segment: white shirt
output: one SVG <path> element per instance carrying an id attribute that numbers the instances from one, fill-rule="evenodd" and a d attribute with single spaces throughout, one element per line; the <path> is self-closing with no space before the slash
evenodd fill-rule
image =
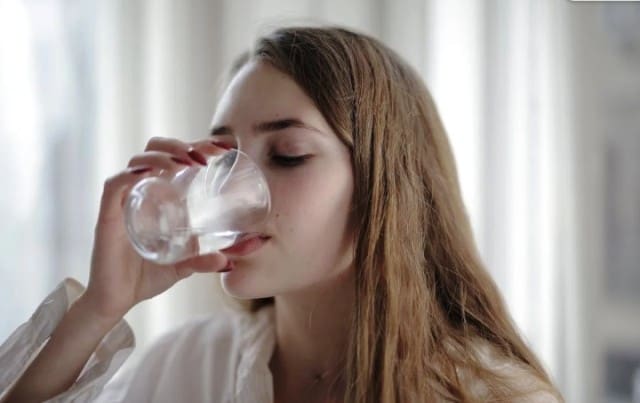
<path id="1" fill-rule="evenodd" d="M 87 362 L 76 381 L 68 390 L 53 398 L 48 402 L 184 402 L 242 403 L 249 402 L 273 403 L 273 380 L 268 364 L 275 347 L 274 307 L 266 306 L 254 314 L 228 309 L 218 313 L 197 318 L 164 335 L 150 347 L 138 365 L 128 373 L 113 377 L 135 347 L 135 338 L 129 325 L 123 319 L 107 334 Z M 28 321 L 16 329 L 0 347 L 0 399 L 20 376 L 45 343 L 72 303 L 85 289 L 75 280 L 67 278 L 42 302 Z M 500 362 L 488 355 L 487 360 L 494 360 L 493 366 L 504 372 L 518 374 L 518 384 L 535 383 L 535 379 L 529 376 L 514 363 Z M 533 394 L 523 401 L 532 403 L 557 402 L 551 395 L 542 392 Z"/>

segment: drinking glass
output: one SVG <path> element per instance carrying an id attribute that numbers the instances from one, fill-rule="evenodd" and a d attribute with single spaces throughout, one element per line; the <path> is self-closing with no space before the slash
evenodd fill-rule
<path id="1" fill-rule="evenodd" d="M 215 252 L 230 246 L 258 228 L 266 219 L 270 211 L 270 193 L 265 177 L 259 168 L 248 155 L 238 149 L 230 149 L 224 153 L 207 157 L 207 166 L 189 166 L 173 174 L 162 171 L 158 176 L 148 177 L 135 184 L 128 196 L 124 206 L 124 219 L 129 238 L 135 250 L 144 258 L 160 264 L 172 264 L 196 256 Z"/>

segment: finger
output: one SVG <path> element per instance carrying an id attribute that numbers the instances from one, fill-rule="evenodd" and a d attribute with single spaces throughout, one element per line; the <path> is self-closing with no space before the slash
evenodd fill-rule
<path id="1" fill-rule="evenodd" d="M 161 151 L 148 151 L 134 156 L 130 159 L 128 166 L 157 166 L 169 170 L 175 170 L 179 168 L 183 168 L 185 166 L 192 166 L 193 162 L 189 159 L 184 159 L 167 152 Z"/>
<path id="2" fill-rule="evenodd" d="M 194 149 L 206 154 L 210 154 L 214 155 L 223 153 L 227 151 L 232 148 L 231 144 L 227 142 L 223 142 L 218 140 L 199 140 L 201 141 L 192 142 L 191 145 Z"/>
<path id="3" fill-rule="evenodd" d="M 176 138 L 171 138 L 155 136 L 148 140 L 145 151 L 162 151 L 179 157 L 186 160 L 190 160 L 190 156 L 188 155 L 188 151 L 193 146 Z"/>
<path id="4" fill-rule="evenodd" d="M 189 267 L 179 267 L 181 268 L 176 267 L 176 273 L 179 281 L 180 280 L 187 278 L 192 275 L 195 271 Z"/>
<path id="5" fill-rule="evenodd" d="M 158 168 L 153 166 L 133 166 L 124 171 L 109 178 L 105 181 L 101 199 L 101 205 L 99 213 L 98 222 L 106 222 L 115 219 L 120 219 L 122 214 L 122 207 L 124 200 L 130 189 L 139 181 L 144 178 L 157 173 Z"/>
<path id="6" fill-rule="evenodd" d="M 183 160 L 192 161 L 204 166 L 208 165 L 207 164 L 206 156 L 203 154 L 202 145 L 200 145 L 197 150 L 193 145 L 174 138 L 156 137 L 152 137 L 148 142 L 145 151 L 160 151 L 175 155 L 176 156 Z M 214 147 L 210 143 L 209 147 Z"/>
<path id="7" fill-rule="evenodd" d="M 176 264 L 175 266 L 177 270 L 184 270 L 188 268 L 196 272 L 204 273 L 209 272 L 216 272 L 226 267 L 228 261 L 227 257 L 220 253 L 213 253 L 211 254 L 199 255 Z"/>

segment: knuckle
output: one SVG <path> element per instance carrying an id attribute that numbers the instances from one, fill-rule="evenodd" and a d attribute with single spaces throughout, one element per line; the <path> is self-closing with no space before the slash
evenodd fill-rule
<path id="1" fill-rule="evenodd" d="M 158 145 L 158 144 L 163 142 L 166 141 L 166 137 L 156 136 L 152 136 L 147 142 L 145 149 L 145 151 L 148 150 L 152 149 Z"/>
<path id="2" fill-rule="evenodd" d="M 129 159 L 128 166 L 129 167 L 133 166 L 136 162 L 140 160 L 143 156 L 139 154 L 133 156 Z"/>
<path id="3" fill-rule="evenodd" d="M 106 179 L 104 183 L 104 188 L 105 190 L 109 190 L 113 188 L 116 185 L 117 181 L 118 175 L 113 175 Z"/>

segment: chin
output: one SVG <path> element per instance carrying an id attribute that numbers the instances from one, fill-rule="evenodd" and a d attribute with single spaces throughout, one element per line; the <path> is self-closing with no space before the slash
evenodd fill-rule
<path id="1" fill-rule="evenodd" d="M 267 286 L 268 282 L 260 279 L 256 276 L 250 275 L 250 271 L 235 269 L 229 272 L 221 274 L 221 285 L 225 293 L 232 297 L 244 300 L 270 297 L 274 295 L 267 291 L 272 288 Z"/>

